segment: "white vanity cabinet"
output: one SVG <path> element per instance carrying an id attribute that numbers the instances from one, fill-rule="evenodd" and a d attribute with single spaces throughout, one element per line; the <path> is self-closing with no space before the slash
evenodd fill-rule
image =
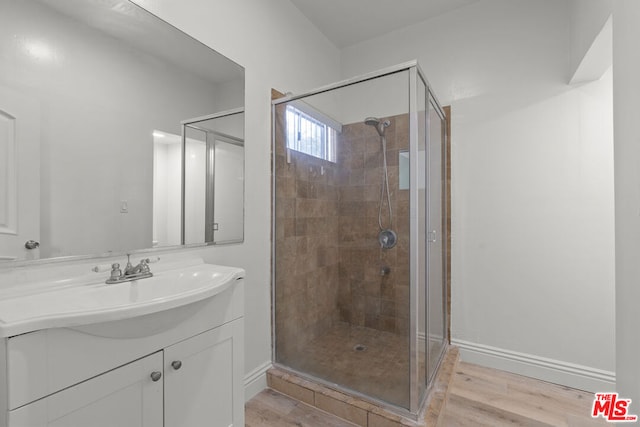
<path id="1" fill-rule="evenodd" d="M 243 393 L 239 396 L 233 396 L 231 392 L 234 388 L 234 377 L 242 377 L 242 361 L 235 357 L 240 351 L 240 341 L 242 337 L 241 325 L 235 321 L 165 349 L 164 354 L 164 427 L 199 426 L 225 427 L 232 426 L 244 427 L 244 422 L 238 423 L 238 415 L 234 414 L 234 405 L 244 411 Z M 188 390 L 198 390 L 198 393 L 189 393 Z M 241 380 L 238 389 L 244 384 Z M 234 398 L 241 400 L 234 403 Z"/>
<path id="2" fill-rule="evenodd" d="M 150 372 L 161 372 L 163 361 L 162 353 L 158 352 L 131 363 L 9 412 L 9 427 L 81 427 L 85 426 L 104 427 L 124 426 L 131 427 L 154 427 L 163 425 L 163 382 L 150 380 Z"/>
<path id="3" fill-rule="evenodd" d="M 0 339 L 0 427 L 215 427 L 244 426 L 244 398 L 243 309 L 244 282 L 239 276 L 232 286 L 213 297 L 160 312 L 124 319 L 93 324 L 43 329 Z"/>

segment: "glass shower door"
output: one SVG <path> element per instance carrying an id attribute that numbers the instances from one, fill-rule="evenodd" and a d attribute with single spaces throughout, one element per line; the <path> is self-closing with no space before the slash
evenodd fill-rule
<path id="1" fill-rule="evenodd" d="M 409 93 L 409 70 L 404 69 L 280 102 L 274 106 L 274 285 L 275 363 L 390 405 L 410 411 L 411 380 L 409 374 L 415 345 L 410 343 L 410 328 L 417 323 L 411 317 L 411 279 L 409 271 L 411 261 L 410 190 L 408 180 L 400 181 L 400 158 L 408 159 L 410 134 Z M 386 239 L 395 235 L 395 246 Z M 426 118 L 426 105 L 423 100 L 423 113 Z"/>
<path id="2" fill-rule="evenodd" d="M 244 112 L 239 110 L 232 110 L 219 114 L 183 121 L 184 177 L 184 205 L 183 244 L 221 244 L 242 242 L 244 237 L 243 223 L 244 219 L 244 141 L 242 127 Z"/>
<path id="3" fill-rule="evenodd" d="M 446 277 L 446 193 L 445 156 L 446 130 L 445 119 L 442 111 L 431 98 L 429 104 L 428 129 L 428 152 L 427 156 L 428 170 L 427 180 L 429 188 L 428 205 L 428 230 L 427 234 L 428 248 L 427 252 L 428 256 L 427 303 L 426 311 L 427 315 L 426 335 L 427 353 L 427 382 L 429 383 L 437 370 L 438 364 L 446 346 L 446 299 L 445 295 Z"/>

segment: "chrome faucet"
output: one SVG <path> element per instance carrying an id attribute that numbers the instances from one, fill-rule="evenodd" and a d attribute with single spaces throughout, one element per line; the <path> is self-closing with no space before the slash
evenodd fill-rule
<path id="1" fill-rule="evenodd" d="M 106 281 L 107 284 L 111 284 L 118 283 L 146 278 L 153 276 L 148 265 L 150 261 L 148 258 L 143 259 L 135 266 L 132 265 L 130 261 L 130 255 L 127 253 L 127 263 L 123 272 L 120 268 L 120 263 L 112 263 L 110 277 Z"/>

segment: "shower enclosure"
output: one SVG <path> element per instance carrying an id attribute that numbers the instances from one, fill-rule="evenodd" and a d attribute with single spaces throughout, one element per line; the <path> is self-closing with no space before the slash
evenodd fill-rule
<path id="1" fill-rule="evenodd" d="M 273 288 L 274 364 L 317 381 L 374 401 L 386 408 L 415 417 L 423 403 L 447 346 L 446 261 L 445 116 L 417 63 L 411 62 L 298 95 L 292 95 L 273 101 Z"/>

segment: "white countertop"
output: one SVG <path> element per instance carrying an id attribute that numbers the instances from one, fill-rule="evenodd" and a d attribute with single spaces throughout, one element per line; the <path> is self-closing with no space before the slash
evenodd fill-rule
<path id="1" fill-rule="evenodd" d="M 77 326 L 124 319 L 150 314 L 193 303 L 216 295 L 232 287 L 240 279 L 244 277 L 245 271 L 238 268 L 206 264 L 200 259 L 160 266 L 159 264 L 152 264 L 153 277 L 114 284 L 104 284 L 108 274 L 89 274 L 73 277 L 56 277 L 36 283 L 17 286 L 6 286 L 0 290 L 0 337 L 8 337 L 41 329 Z"/>

